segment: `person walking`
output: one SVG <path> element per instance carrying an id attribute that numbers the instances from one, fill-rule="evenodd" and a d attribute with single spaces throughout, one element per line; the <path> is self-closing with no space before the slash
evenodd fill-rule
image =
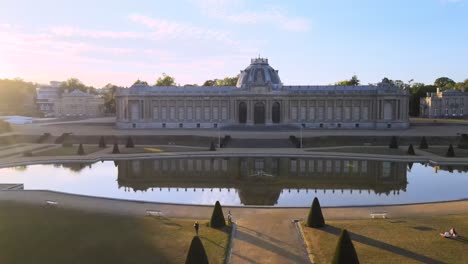
<path id="1" fill-rule="evenodd" d="M 229 225 L 232 225 L 232 215 L 230 209 L 228 212 L 228 221 Z"/>
<path id="2" fill-rule="evenodd" d="M 199 230 L 199 225 L 198 221 L 195 221 L 194 227 L 196 234 L 196 236 L 198 236 Z"/>

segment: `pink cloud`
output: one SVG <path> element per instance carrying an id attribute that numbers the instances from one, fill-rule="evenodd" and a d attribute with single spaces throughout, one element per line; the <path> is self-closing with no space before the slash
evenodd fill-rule
<path id="1" fill-rule="evenodd" d="M 50 31 L 57 36 L 70 37 L 78 37 L 101 38 L 121 38 L 126 39 L 143 38 L 146 36 L 143 34 L 138 32 L 124 31 L 109 31 L 95 30 L 83 29 L 66 25 L 62 26 L 51 27 Z"/>

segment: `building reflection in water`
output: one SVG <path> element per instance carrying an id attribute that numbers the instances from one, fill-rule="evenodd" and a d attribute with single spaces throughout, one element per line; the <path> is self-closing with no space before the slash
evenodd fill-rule
<path id="1" fill-rule="evenodd" d="M 276 205 L 283 190 L 289 192 L 302 190 L 309 191 L 370 192 L 378 194 L 397 194 L 401 191 L 406 191 L 407 183 L 407 163 L 384 161 L 325 159 L 291 158 L 269 158 L 205 158 L 181 159 L 129 160 L 115 162 L 118 167 L 118 182 L 119 188 L 136 191 L 147 191 L 153 188 L 188 189 L 194 189 L 199 188 L 205 191 L 215 188 L 220 188 L 237 191 L 242 205 Z"/>

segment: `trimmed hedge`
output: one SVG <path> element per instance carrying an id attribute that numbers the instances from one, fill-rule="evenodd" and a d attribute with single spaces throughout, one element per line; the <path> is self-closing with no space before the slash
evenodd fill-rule
<path id="1" fill-rule="evenodd" d="M 428 149 L 428 144 L 425 136 L 423 136 L 421 140 L 419 148 L 422 149 Z"/>
<path id="2" fill-rule="evenodd" d="M 319 201 L 317 197 L 315 197 L 311 206 L 307 219 L 307 223 L 306 223 L 308 227 L 317 228 L 324 227 L 325 223 L 321 208 Z"/>
<path id="3" fill-rule="evenodd" d="M 213 141 L 211 141 L 209 150 L 212 151 L 216 151 L 216 147 Z"/>
<path id="4" fill-rule="evenodd" d="M 80 142 L 77 152 L 78 155 L 85 155 L 84 149 L 82 144 Z"/>
<path id="5" fill-rule="evenodd" d="M 415 155 L 415 152 L 412 144 L 410 144 L 408 148 L 407 153 L 409 155 Z"/>
<path id="6" fill-rule="evenodd" d="M 210 222 L 210 226 L 213 228 L 220 228 L 226 226 L 225 220 L 221 205 L 220 205 L 219 201 L 216 201 L 211 218 Z"/>
<path id="7" fill-rule="evenodd" d="M 396 137 L 394 136 L 392 136 L 389 146 L 389 148 L 394 149 L 398 149 L 398 142 Z"/>
<path id="8" fill-rule="evenodd" d="M 334 264 L 358 264 L 359 262 L 358 257 L 353 244 L 346 229 L 342 230 L 335 250 L 335 254 L 333 259 L 332 262 Z"/>
<path id="9" fill-rule="evenodd" d="M 446 154 L 447 157 L 455 157 L 455 154 L 454 149 L 452 145 L 453 144 L 450 144 Z"/>
<path id="10" fill-rule="evenodd" d="M 120 151 L 117 143 L 114 143 L 113 150 L 112 149 L 112 154 L 120 154 Z"/>
<path id="11" fill-rule="evenodd" d="M 99 148 L 106 148 L 107 146 L 105 140 L 103 136 L 101 136 L 99 140 Z"/>
<path id="12" fill-rule="evenodd" d="M 202 243 L 199 237 L 198 236 L 194 236 L 191 243 L 187 256 L 185 263 L 188 264 L 208 264 L 208 258 L 206 252 Z"/>
<path id="13" fill-rule="evenodd" d="M 132 137 L 129 136 L 127 139 L 126 146 L 126 148 L 134 148 L 134 143 Z"/>

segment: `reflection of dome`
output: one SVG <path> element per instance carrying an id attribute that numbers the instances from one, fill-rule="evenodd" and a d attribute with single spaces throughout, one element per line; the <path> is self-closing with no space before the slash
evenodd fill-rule
<path id="1" fill-rule="evenodd" d="M 277 70 L 273 69 L 268 63 L 268 59 L 262 58 L 256 58 L 251 60 L 251 64 L 247 68 L 241 72 L 236 86 L 240 88 L 244 88 L 252 86 L 257 86 L 270 85 L 274 88 L 278 88 L 282 85 Z"/>

